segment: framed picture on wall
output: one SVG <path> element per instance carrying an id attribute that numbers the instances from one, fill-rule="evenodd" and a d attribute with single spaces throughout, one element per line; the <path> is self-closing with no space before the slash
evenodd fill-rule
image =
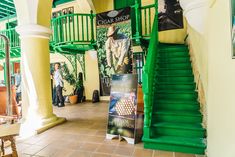
<path id="1" fill-rule="evenodd" d="M 232 31 L 231 30 L 232 41 L 232 58 L 235 59 L 235 0 L 231 0 L 231 23 L 232 27 L 231 25 Z"/>

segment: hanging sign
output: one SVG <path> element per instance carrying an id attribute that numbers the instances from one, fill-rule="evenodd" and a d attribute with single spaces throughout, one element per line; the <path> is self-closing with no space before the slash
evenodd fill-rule
<path id="1" fill-rule="evenodd" d="M 113 74 L 121 74 L 132 73 L 132 60 L 131 41 L 130 39 L 132 35 L 131 28 L 131 18 L 130 14 L 131 8 L 124 8 L 126 9 L 114 10 L 110 11 L 98 14 L 97 14 L 96 18 L 97 30 L 97 44 L 98 48 L 97 50 L 98 54 L 99 68 L 100 73 L 101 93 L 102 96 L 110 96 L 110 79 Z"/>

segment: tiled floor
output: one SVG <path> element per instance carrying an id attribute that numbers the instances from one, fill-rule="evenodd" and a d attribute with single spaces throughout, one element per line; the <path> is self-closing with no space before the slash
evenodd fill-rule
<path id="1" fill-rule="evenodd" d="M 56 116 L 66 117 L 68 121 L 61 125 L 53 128 L 43 133 L 30 138 L 25 140 L 17 140 L 17 146 L 18 152 L 20 157 L 122 157 L 126 156 L 141 157 L 195 157 L 195 155 L 190 155 L 178 153 L 158 151 L 143 149 L 142 143 L 137 144 L 133 145 L 128 144 L 124 141 L 119 142 L 118 140 L 106 140 L 105 138 L 107 119 L 108 107 L 108 103 L 98 103 L 94 104 L 90 103 L 83 103 L 85 104 L 71 105 L 67 105 L 63 108 L 54 108 L 54 112 L 58 115 Z"/>

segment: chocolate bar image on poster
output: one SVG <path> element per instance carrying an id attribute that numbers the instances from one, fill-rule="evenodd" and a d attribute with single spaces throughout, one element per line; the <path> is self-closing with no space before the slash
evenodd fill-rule
<path id="1" fill-rule="evenodd" d="M 180 5 L 179 0 L 158 0 L 158 17 L 159 21 L 158 28 L 159 26 L 159 31 L 163 31 L 175 29 L 181 29 L 184 27 L 183 22 L 183 11 Z"/>
<path id="2" fill-rule="evenodd" d="M 129 7 L 126 8 L 117 10 L 114 10 L 98 14 L 97 15 L 96 21 L 97 25 L 98 26 L 105 25 L 109 25 L 115 23 L 126 21 L 130 20 L 131 16 L 130 18 L 130 12 L 131 8 Z"/>

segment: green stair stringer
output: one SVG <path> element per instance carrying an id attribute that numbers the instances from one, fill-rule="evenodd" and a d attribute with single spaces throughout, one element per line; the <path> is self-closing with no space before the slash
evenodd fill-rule
<path id="1" fill-rule="evenodd" d="M 154 69 L 151 67 L 155 67 L 155 56 L 157 56 L 158 40 L 158 16 L 156 12 L 153 25 L 153 29 L 151 35 L 148 52 L 147 59 L 146 58 L 147 61 L 144 67 L 143 68 L 143 84 L 144 102 L 145 103 L 144 110 L 144 115 L 145 113 L 144 122 L 144 130 L 143 128 L 144 134 L 143 139 L 149 139 L 150 137 L 151 122 L 153 102 L 154 99 L 152 98 L 154 97 L 153 92 L 154 89 L 153 86 L 154 81 L 153 81 L 155 73 Z"/>
<path id="2" fill-rule="evenodd" d="M 202 121 L 203 117 L 200 111 L 200 105 L 198 101 L 198 93 L 195 91 L 196 87 L 192 70 L 188 47 L 182 44 L 162 44 L 158 43 L 158 23 L 155 16 L 153 28 L 150 41 L 146 63 L 144 67 L 143 77 L 144 107 L 145 116 L 144 123 L 144 133 L 143 140 L 145 148 L 161 150 L 194 154 L 205 154 L 206 144 L 206 131 L 202 126 Z"/>

